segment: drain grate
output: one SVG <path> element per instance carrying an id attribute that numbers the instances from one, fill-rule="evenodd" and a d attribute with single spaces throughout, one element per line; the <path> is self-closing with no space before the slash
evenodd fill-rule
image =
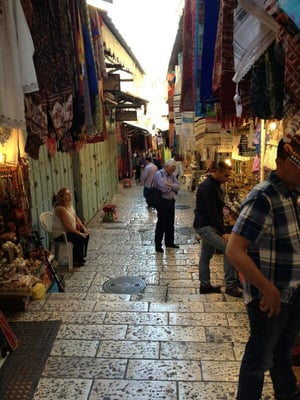
<path id="1" fill-rule="evenodd" d="M 175 208 L 179 210 L 184 210 L 189 209 L 192 207 L 188 205 L 176 205 Z"/>
<path id="2" fill-rule="evenodd" d="M 133 294 L 138 293 L 143 291 L 146 285 L 145 281 L 142 279 L 138 277 L 134 276 L 120 276 L 122 277 L 113 278 L 108 280 L 103 283 L 102 287 L 104 291 L 104 292 L 108 293 L 125 294 Z"/>

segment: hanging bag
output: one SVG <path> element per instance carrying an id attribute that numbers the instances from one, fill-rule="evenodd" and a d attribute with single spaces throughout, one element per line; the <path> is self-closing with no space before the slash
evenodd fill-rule
<path id="1" fill-rule="evenodd" d="M 162 192 L 158 189 L 154 187 L 151 187 L 149 192 L 146 198 L 147 203 L 149 207 L 156 208 L 161 204 L 162 196 Z"/>
<path id="2" fill-rule="evenodd" d="M 146 198 L 146 201 L 149 207 L 155 208 L 157 209 L 161 203 L 162 199 L 162 192 L 157 188 L 155 186 L 152 186 L 149 191 Z M 162 176 L 163 176 L 162 171 L 160 171 L 161 175 Z M 153 185 L 153 183 L 151 184 Z"/>

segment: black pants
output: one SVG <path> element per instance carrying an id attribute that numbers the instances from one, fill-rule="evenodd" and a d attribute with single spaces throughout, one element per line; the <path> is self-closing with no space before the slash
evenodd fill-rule
<path id="1" fill-rule="evenodd" d="M 157 220 L 155 234 L 155 247 L 159 249 L 162 245 L 163 236 L 164 237 L 165 245 L 169 246 L 174 244 L 174 233 L 175 211 L 175 200 L 162 199 L 161 204 L 157 209 Z"/>
<path id="2" fill-rule="evenodd" d="M 75 233 L 66 233 L 68 241 L 72 242 L 73 244 L 73 262 L 82 262 L 84 257 L 86 257 L 88 244 L 89 238 L 89 234 L 85 237 Z"/>

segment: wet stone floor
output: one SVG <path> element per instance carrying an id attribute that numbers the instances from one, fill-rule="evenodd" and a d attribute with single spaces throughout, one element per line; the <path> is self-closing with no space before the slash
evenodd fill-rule
<path id="1" fill-rule="evenodd" d="M 118 219 L 114 222 L 103 222 L 101 213 L 88 224 L 90 231 L 90 241 L 86 265 L 69 272 L 66 267 L 59 267 L 66 280 L 66 293 L 51 293 L 44 301 L 32 301 L 28 310 L 9 314 L 9 321 L 62 320 L 61 325 L 33 400 L 202 400 L 235 400 L 240 362 L 248 333 L 248 324 L 243 301 L 223 294 L 199 295 L 198 266 L 200 246 L 192 227 L 195 196 L 183 186 L 176 199 L 175 242 L 180 245 L 180 249 L 168 249 L 162 254 L 154 252 L 154 232 L 157 212 L 147 209 L 142 193 L 143 187 L 134 185 L 128 189 L 120 185 L 113 202 L 117 207 Z M 127 294 L 106 293 L 101 286 L 110 279 L 135 276 L 146 282 L 146 286 L 142 292 Z M 214 255 L 212 262 L 212 283 L 224 285 L 221 255 Z M 262 400 L 274 399 L 270 380 L 267 375 Z"/>

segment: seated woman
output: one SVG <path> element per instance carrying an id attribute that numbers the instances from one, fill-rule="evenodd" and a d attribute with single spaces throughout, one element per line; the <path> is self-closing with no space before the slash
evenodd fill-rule
<path id="1" fill-rule="evenodd" d="M 89 238 L 89 233 L 87 229 L 78 217 L 72 204 L 72 199 L 70 190 L 67 188 L 61 188 L 53 199 L 55 208 L 54 212 L 53 227 L 54 230 L 58 230 L 65 231 L 67 236 L 68 240 L 73 243 L 73 266 L 83 266 L 85 261 L 84 257 L 86 257 Z"/>

